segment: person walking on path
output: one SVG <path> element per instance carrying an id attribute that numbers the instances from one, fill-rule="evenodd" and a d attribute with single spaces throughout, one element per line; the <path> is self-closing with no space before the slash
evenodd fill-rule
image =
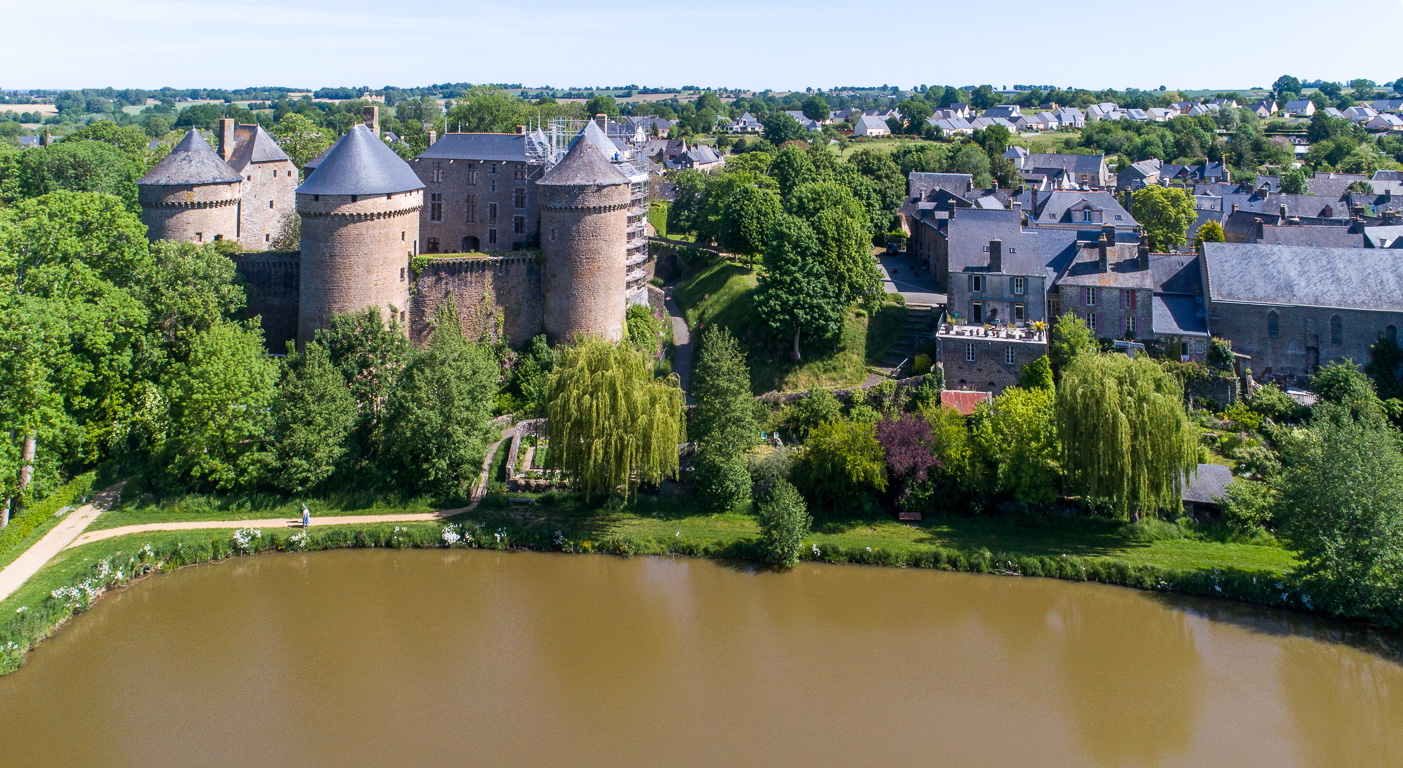
<path id="1" fill-rule="evenodd" d="M 310 524 L 310 512 L 305 503 L 302 507 L 302 526 L 304 530 L 308 528 Z"/>

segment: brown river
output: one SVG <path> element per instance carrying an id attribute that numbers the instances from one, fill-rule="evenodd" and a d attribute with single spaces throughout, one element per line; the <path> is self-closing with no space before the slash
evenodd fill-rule
<path id="1" fill-rule="evenodd" d="M 805 564 L 783 575 L 703 560 L 455 551 L 378 551 L 266 555 L 154 577 L 107 597 L 39 647 L 23 670 L 0 680 L 0 766 L 911 766 L 1403 766 L 1403 665 L 1335 639 L 1337 624 L 1231 604 L 1050 580 Z"/>

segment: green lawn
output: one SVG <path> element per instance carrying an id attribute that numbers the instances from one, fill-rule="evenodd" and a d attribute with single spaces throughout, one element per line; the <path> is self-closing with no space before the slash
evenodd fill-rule
<path id="1" fill-rule="evenodd" d="M 253 495 L 226 497 L 191 495 L 158 500 L 146 498 L 123 503 L 102 514 L 89 526 L 88 530 L 101 530 L 131 525 L 197 520 L 229 520 L 250 521 L 301 518 L 302 501 L 278 496 Z M 338 515 L 367 515 L 421 513 L 466 505 L 466 500 L 419 498 L 404 500 L 389 500 L 365 494 L 337 496 L 326 499 L 306 499 L 306 504 L 314 517 Z"/>
<path id="2" fill-rule="evenodd" d="M 873 149 L 878 151 L 893 152 L 900 148 L 908 146 L 937 143 L 919 138 L 881 138 L 876 140 L 861 142 L 853 142 L 844 150 L 839 153 L 840 158 L 846 160 L 853 154 L 862 149 Z"/>
<path id="3" fill-rule="evenodd" d="M 859 385 L 867 378 L 867 367 L 881 363 L 887 349 L 898 340 L 905 325 L 907 309 L 887 302 L 878 308 L 874 319 L 855 309 L 846 317 L 839 339 L 827 342 L 801 342 L 804 359 L 796 363 L 790 357 L 791 346 L 788 340 L 777 340 L 757 330 L 760 326 L 754 310 L 755 274 L 742 264 L 718 259 L 678 283 L 674 295 L 691 329 L 697 332 L 712 324 L 719 324 L 729 329 L 747 351 L 753 391 L 757 394 L 773 391 L 801 391 L 814 387 L 841 388 Z"/>

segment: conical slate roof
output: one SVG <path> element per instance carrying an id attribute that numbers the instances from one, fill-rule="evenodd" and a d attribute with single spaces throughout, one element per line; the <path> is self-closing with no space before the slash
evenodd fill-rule
<path id="1" fill-rule="evenodd" d="M 308 178 L 296 191 L 300 194 L 353 195 L 388 194 L 418 190 L 424 187 L 409 165 L 364 125 L 357 125 L 337 142 Z"/>
<path id="2" fill-rule="evenodd" d="M 169 154 L 149 172 L 138 181 L 138 185 L 200 185 L 237 183 L 243 178 L 221 160 L 217 154 L 195 129 L 191 129 Z"/>
<path id="3" fill-rule="evenodd" d="M 586 134 L 582 132 L 582 137 L 586 140 L 577 140 L 559 163 L 552 168 L 537 181 L 537 185 L 582 186 L 607 186 L 629 184 L 629 179 L 612 164 L 609 159 Z"/>

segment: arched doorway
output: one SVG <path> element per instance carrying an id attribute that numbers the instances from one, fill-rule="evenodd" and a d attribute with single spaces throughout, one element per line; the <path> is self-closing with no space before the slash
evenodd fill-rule
<path id="1" fill-rule="evenodd" d="M 479 238 L 472 236 L 466 236 L 462 238 L 461 248 L 462 252 L 476 252 L 480 250 L 480 242 Z"/>

